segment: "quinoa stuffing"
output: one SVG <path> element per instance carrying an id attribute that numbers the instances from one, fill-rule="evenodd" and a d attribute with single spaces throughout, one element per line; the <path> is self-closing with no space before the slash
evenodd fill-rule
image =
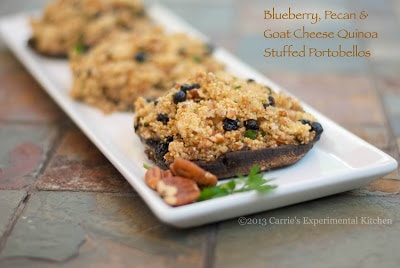
<path id="1" fill-rule="evenodd" d="M 305 111 L 297 100 L 283 93 L 276 93 L 268 87 L 249 79 L 241 79 L 228 74 L 216 75 L 212 73 L 199 72 L 186 81 L 175 84 L 165 96 L 152 100 L 140 97 L 135 103 L 135 115 L 134 124 L 135 130 L 141 139 L 147 143 L 152 142 L 158 146 L 155 151 L 163 157 L 166 163 L 171 163 L 174 159 L 179 158 L 195 161 L 213 161 L 227 152 L 245 150 L 256 150 L 266 148 L 274 148 L 284 145 L 303 145 L 312 142 L 315 136 L 322 132 L 322 127 L 313 116 Z"/>
<path id="2" fill-rule="evenodd" d="M 106 113 L 117 111 L 126 111 L 133 110 L 133 104 L 137 97 L 155 98 L 162 95 L 177 82 L 183 81 L 193 74 L 200 71 L 209 72 L 217 72 L 224 69 L 224 65 L 213 57 L 211 47 L 201 40 L 191 37 L 184 33 L 165 33 L 162 27 L 156 27 L 145 32 L 138 33 L 127 32 L 114 34 L 93 48 L 87 53 L 71 57 L 70 64 L 73 76 L 73 83 L 70 94 L 74 99 L 79 100 L 99 108 Z"/>
<path id="3" fill-rule="evenodd" d="M 144 11 L 144 5 L 142 0 L 59 0 L 50 3 L 46 6 L 41 17 L 33 17 L 30 22 L 32 30 L 32 36 L 29 41 L 29 45 L 38 52 L 44 55 L 56 57 L 67 57 L 72 49 L 84 50 L 95 45 L 110 34 L 116 31 L 140 31 L 144 28 L 152 27 L 153 24 Z"/>

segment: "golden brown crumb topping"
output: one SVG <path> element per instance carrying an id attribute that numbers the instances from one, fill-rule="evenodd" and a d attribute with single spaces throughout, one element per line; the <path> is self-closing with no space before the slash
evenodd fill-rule
<path id="1" fill-rule="evenodd" d="M 200 72 L 185 82 L 178 83 L 164 96 L 154 100 L 139 98 L 135 104 L 135 130 L 142 139 L 164 142 L 169 145 L 164 157 L 167 162 L 171 162 L 176 158 L 180 157 L 190 160 L 196 160 L 213 161 L 219 156 L 230 151 L 247 150 L 255 150 L 265 148 L 272 148 L 287 144 L 307 144 L 316 136 L 311 123 L 317 121 L 313 116 L 305 112 L 297 100 L 283 93 L 278 93 L 263 85 L 252 80 L 241 79 L 231 75 L 225 74 L 217 76 L 211 73 Z"/>
<path id="2" fill-rule="evenodd" d="M 46 7 L 41 17 L 31 19 L 32 32 L 32 37 L 35 44 L 34 47 L 40 52 L 47 55 L 60 56 L 67 56 L 70 50 L 77 45 L 88 47 L 92 46 L 111 33 L 118 30 L 133 30 L 137 28 L 141 28 L 151 24 L 150 20 L 145 14 L 142 0 L 59 0 L 49 3 Z"/>
<path id="3" fill-rule="evenodd" d="M 119 33 L 111 36 L 85 54 L 71 58 L 70 64 L 73 74 L 74 80 L 71 92 L 72 97 L 97 107 L 106 112 L 111 112 L 115 110 L 132 110 L 132 106 L 137 97 L 142 96 L 153 98 L 164 94 L 175 82 L 186 78 L 199 71 L 213 72 L 224 69 L 224 65 L 212 57 L 212 48 L 201 40 L 189 36 L 183 33 L 166 34 L 161 27 L 156 27 L 151 30 L 139 33 Z"/>

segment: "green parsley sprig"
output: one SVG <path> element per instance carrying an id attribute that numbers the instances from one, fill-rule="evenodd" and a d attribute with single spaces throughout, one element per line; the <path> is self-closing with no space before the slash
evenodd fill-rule
<path id="1" fill-rule="evenodd" d="M 202 201 L 229 195 L 231 194 L 255 190 L 260 193 L 266 193 L 278 187 L 275 185 L 268 184 L 272 179 L 267 180 L 263 178 L 263 173 L 259 173 L 259 168 L 257 165 L 253 165 L 248 176 L 246 177 L 241 174 L 237 174 L 239 179 L 237 180 L 232 179 L 227 182 L 211 187 L 203 188 L 199 197 L 196 201 Z"/>
<path id="2" fill-rule="evenodd" d="M 85 49 L 84 45 L 80 44 L 77 44 L 74 48 L 75 53 L 81 55 L 79 54 L 83 54 L 85 51 Z"/>

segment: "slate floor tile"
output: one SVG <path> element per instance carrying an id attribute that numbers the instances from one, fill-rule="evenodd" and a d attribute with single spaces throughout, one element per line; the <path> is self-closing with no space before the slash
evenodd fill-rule
<path id="1" fill-rule="evenodd" d="M 393 75 L 394 76 L 385 77 L 379 76 L 376 81 L 377 81 L 377 86 L 378 90 L 384 94 L 392 94 L 396 95 L 400 94 L 400 77 L 395 76 Z M 397 63 L 399 66 L 400 64 L 399 62 L 398 62 Z M 394 64 L 397 62 L 391 62 Z"/>
<path id="2" fill-rule="evenodd" d="M 396 194 L 400 192 L 400 181 L 398 178 L 397 180 L 393 179 L 378 179 L 369 185 L 365 187 L 365 189 L 371 192 L 381 192 L 385 193 Z M 398 177 L 398 172 L 397 175 Z"/>
<path id="3" fill-rule="evenodd" d="M 58 135 L 58 129 L 53 127 L 44 125 L 28 125 L 8 124 L 0 122 L 0 189 L 21 189 L 30 185 L 37 179 L 38 173 L 46 160 L 51 149 Z"/>
<path id="4" fill-rule="evenodd" d="M 53 122 L 57 120 L 65 120 L 65 115 L 64 114 L 26 70 L 18 63 L 16 57 L 10 56 L 10 52 L 2 52 L 0 54 L 0 59 L 7 62 L 0 67 L 0 79 L 1 83 L 0 92 L 0 120 L 17 121 Z"/>
<path id="5" fill-rule="evenodd" d="M 397 238 L 400 234 L 400 202 L 397 197 L 385 198 L 337 195 L 277 210 L 255 215 L 248 217 L 250 223 L 254 222 L 255 224 L 240 225 L 237 219 L 221 223 L 218 230 L 216 253 L 216 267 L 245 267 L 250 261 L 253 267 L 263 267 L 267 264 L 272 267 L 375 267 L 380 265 L 384 267 L 397 267 L 400 257 L 395 250 L 400 246 L 400 242 Z"/>
<path id="6" fill-rule="evenodd" d="M 388 118 L 390 122 L 395 136 L 398 137 L 400 136 L 400 91 L 397 93 L 388 93 L 384 94 L 383 99 L 387 113 Z"/>
<path id="7" fill-rule="evenodd" d="M 389 136 L 390 130 L 386 127 L 383 124 L 374 126 L 368 125 L 356 125 L 352 124 L 354 125 L 344 125 L 344 127 L 362 139 L 381 149 L 385 149 L 389 147 L 390 145 L 390 140 Z"/>
<path id="8" fill-rule="evenodd" d="M 67 131 L 64 136 L 55 152 L 42 176 L 37 181 L 36 187 L 41 190 L 48 190 L 97 191 L 120 192 L 130 192 L 134 190 L 123 177 L 104 156 L 84 135 L 80 130 L 73 128 Z"/>
<path id="9" fill-rule="evenodd" d="M 1 214 L 0 221 L 0 238 L 2 238 L 7 228 L 10 224 L 16 210 L 20 203 L 26 195 L 26 192 L 23 190 L 14 191 L 0 190 L 0 216 Z"/>
<path id="10" fill-rule="evenodd" d="M 294 95 L 341 125 L 371 125 L 382 126 L 385 122 L 385 117 L 383 109 L 377 98 L 373 83 L 369 78 L 364 75 L 343 75 L 335 73 L 318 75 L 314 74 L 303 75 L 296 73 L 291 74 L 289 73 L 283 74 L 275 73 L 268 76 L 278 84 L 285 88 Z"/>
<path id="11" fill-rule="evenodd" d="M 206 5 L 203 3 L 198 1 L 194 1 L 188 4 L 187 2 L 183 4 L 175 1 L 169 1 L 169 4 L 167 1 L 166 6 L 172 9 L 174 13 L 184 20 L 188 22 L 195 28 L 201 32 L 206 33 L 206 35 L 212 34 L 214 32 L 230 32 L 235 30 L 234 25 L 236 19 L 235 15 L 235 11 L 233 8 L 218 1 L 214 1 L 212 4 L 212 8 L 210 8 L 210 4 Z"/>
<path id="12" fill-rule="evenodd" d="M 29 261 L 30 265 L 41 264 L 52 268 L 62 261 L 67 268 L 75 265 L 86 267 L 110 267 L 116 265 L 120 267 L 163 267 L 167 266 L 182 267 L 202 267 L 203 255 L 207 233 L 205 227 L 192 229 L 179 230 L 168 227 L 159 222 L 146 207 L 141 199 L 135 195 L 130 195 L 95 193 L 49 192 L 45 191 L 34 194 L 13 230 L 4 249 L 0 255 L 0 265 L 24 263 L 24 258 L 35 258 L 43 261 Z M 52 264 L 47 261 L 57 262 Z"/>

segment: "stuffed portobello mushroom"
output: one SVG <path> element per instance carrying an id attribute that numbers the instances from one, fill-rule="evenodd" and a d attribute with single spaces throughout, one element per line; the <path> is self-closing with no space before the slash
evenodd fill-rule
<path id="1" fill-rule="evenodd" d="M 145 145 L 147 156 L 160 166 L 166 168 L 177 158 L 182 158 L 192 161 L 220 178 L 234 177 L 238 172 L 246 176 L 253 165 L 257 164 L 262 171 L 293 164 L 302 158 L 313 146 L 319 139 L 323 131 L 322 127 L 315 117 L 305 111 L 297 100 L 283 93 L 279 93 L 251 79 L 242 79 L 224 73 L 218 74 L 200 72 L 183 83 L 178 83 L 164 96 L 156 99 L 140 98 L 135 102 L 135 113 L 134 125 L 135 131 Z"/>

